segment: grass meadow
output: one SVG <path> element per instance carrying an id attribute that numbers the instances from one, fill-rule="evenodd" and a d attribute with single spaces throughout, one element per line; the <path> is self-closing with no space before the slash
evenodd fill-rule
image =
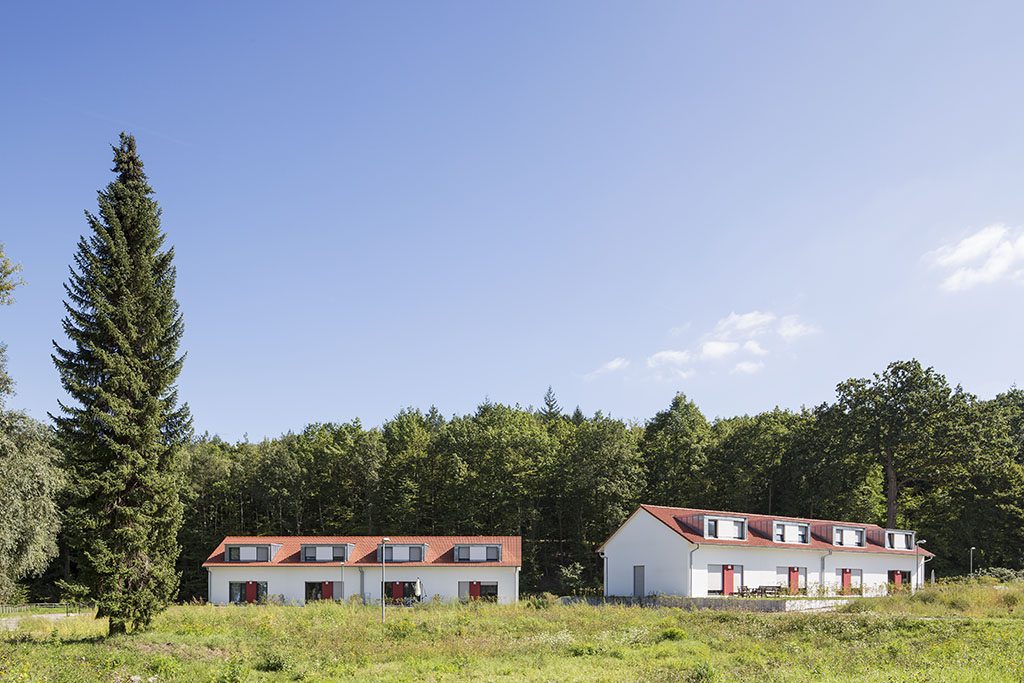
<path id="1" fill-rule="evenodd" d="M 381 626 L 379 608 L 333 602 L 304 607 L 264 606 L 239 607 L 175 606 L 158 617 L 149 631 L 104 639 L 105 624 L 86 615 L 52 622 L 26 616 L 15 631 L 0 634 L 0 681 L 206 681 L 463 680 L 612 681 L 1000 681 L 1024 682 L 1024 583 L 1005 586 L 953 585 L 930 587 L 914 595 L 861 599 L 836 614 L 765 614 L 637 608 L 617 606 L 551 605 L 541 601 L 507 606 L 488 604 L 425 605 L 412 609 L 390 608 L 386 625 Z"/>

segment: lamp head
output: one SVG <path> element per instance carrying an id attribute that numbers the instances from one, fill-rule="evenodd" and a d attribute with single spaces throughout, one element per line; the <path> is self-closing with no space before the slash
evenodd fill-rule
<path id="1" fill-rule="evenodd" d="M 391 539 L 388 537 L 383 537 L 382 539 L 382 543 L 386 543 L 390 542 Z"/>

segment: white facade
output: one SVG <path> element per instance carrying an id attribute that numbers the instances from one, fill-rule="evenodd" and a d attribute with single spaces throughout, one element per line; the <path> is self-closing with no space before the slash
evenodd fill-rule
<path id="1" fill-rule="evenodd" d="M 334 582 L 334 600 L 347 600 L 356 595 L 366 602 L 378 602 L 381 597 L 381 567 L 353 566 L 249 566 L 241 565 L 208 567 L 208 602 L 221 605 L 230 603 L 229 587 L 232 582 L 265 582 L 267 599 L 300 605 L 305 603 L 306 583 Z M 499 603 L 510 603 L 518 600 L 519 567 L 471 566 L 403 566 L 397 564 L 385 566 L 386 581 L 421 582 L 423 601 L 437 598 L 444 600 L 459 600 L 459 582 L 497 583 L 497 599 Z"/>
<path id="2" fill-rule="evenodd" d="M 915 589 L 923 584 L 925 556 L 914 551 L 873 553 L 868 550 L 851 551 L 836 547 L 824 549 L 793 542 L 798 532 L 794 529 L 774 527 L 786 539 L 770 547 L 759 545 L 701 543 L 699 537 L 692 542 L 675 531 L 663 521 L 641 507 L 607 540 L 600 550 L 604 565 L 604 592 L 606 596 L 648 596 L 656 594 L 695 597 L 707 597 L 710 591 L 723 591 L 723 567 L 730 567 L 734 591 L 742 587 L 779 586 L 788 588 L 793 567 L 801 588 L 810 595 L 841 593 L 843 569 L 849 570 L 850 588 L 861 588 L 864 595 L 885 594 L 892 571 L 909 572 L 910 588 Z M 729 527 L 729 537 L 734 538 L 737 527 Z"/>

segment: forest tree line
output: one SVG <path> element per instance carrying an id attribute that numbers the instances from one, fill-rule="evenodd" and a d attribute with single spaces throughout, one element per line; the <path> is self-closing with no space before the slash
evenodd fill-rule
<path id="1" fill-rule="evenodd" d="M 516 534 L 523 535 L 523 589 L 563 592 L 601 583 L 597 546 L 641 503 L 868 522 L 917 530 L 937 557 L 929 566 L 941 574 L 967 572 L 969 546 L 978 546 L 983 565 L 1021 568 L 1024 543 L 1024 391 L 1012 389 L 987 402 L 949 385 L 942 375 L 913 361 L 894 363 L 874 377 L 841 382 L 834 401 L 796 412 L 778 409 L 754 415 L 709 420 L 682 393 L 643 425 L 606 416 L 563 413 L 550 390 L 539 410 L 485 402 L 470 414 L 446 418 L 437 410 L 405 410 L 379 427 L 365 427 L 359 422 L 311 424 L 302 431 L 255 443 L 228 443 L 215 437 L 201 437 L 189 445 L 185 459 L 184 518 L 180 539 L 181 599 L 203 597 L 207 582 L 200 564 L 223 536 L 231 534 Z"/>
<path id="2" fill-rule="evenodd" d="M 165 246 L 160 213 L 132 136 L 123 133 L 113 151 L 115 179 L 97 194 L 98 212 L 86 214 L 89 231 L 79 240 L 65 289 L 64 339 L 53 343 L 53 360 L 65 392 L 46 425 L 6 407 L 13 390 L 0 342 L 0 602 L 22 599 L 89 599 L 114 634 L 144 628 L 169 601 L 205 598 L 204 559 L 225 535 L 348 534 L 514 534 L 523 536 L 522 589 L 564 592 L 600 585 L 600 564 L 594 550 L 641 503 L 868 522 L 917 530 L 937 557 L 930 566 L 942 574 L 966 572 L 971 545 L 981 565 L 1024 568 L 1024 391 L 1015 388 L 983 401 L 916 360 L 897 361 L 869 377 L 841 381 L 832 399 L 816 407 L 710 420 L 683 393 L 643 423 L 562 410 L 551 388 L 538 409 L 484 402 L 468 415 L 445 416 L 438 410 L 405 409 L 378 427 L 365 427 L 358 421 L 309 425 L 301 431 L 249 444 L 193 434 L 189 406 L 178 399 L 183 319 L 175 295 L 174 249 Z M 0 307 L 13 303 L 19 268 L 0 247 Z"/>

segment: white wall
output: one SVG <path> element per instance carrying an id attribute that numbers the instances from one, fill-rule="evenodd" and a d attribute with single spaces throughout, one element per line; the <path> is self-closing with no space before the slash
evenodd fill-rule
<path id="1" fill-rule="evenodd" d="M 785 566 L 807 567 L 808 593 L 817 593 L 822 580 L 822 556 L 825 558 L 824 584 L 826 593 L 838 592 L 841 584 L 836 572 L 840 568 L 860 569 L 863 573 L 864 594 L 876 595 L 885 593 L 888 582 L 888 570 L 910 571 L 913 588 L 919 587 L 923 578 L 923 573 L 918 566 L 924 561 L 912 552 L 905 555 L 834 551 L 829 556 L 826 551 L 778 548 L 702 545 L 694 554 L 693 597 L 707 597 L 707 566 L 724 564 L 743 565 L 743 584 L 749 587 L 780 585 L 776 567 Z"/>
<path id="2" fill-rule="evenodd" d="M 381 571 L 379 567 L 294 567 L 249 567 L 243 566 L 209 567 L 209 602 L 216 604 L 228 604 L 229 582 L 267 581 L 267 593 L 270 597 L 281 596 L 286 603 L 304 604 L 305 582 L 344 581 L 344 596 L 335 595 L 334 599 L 346 599 L 360 595 L 360 576 L 362 571 L 362 587 L 367 601 L 380 601 Z M 387 566 L 385 578 L 389 581 L 414 581 L 418 578 L 422 582 L 423 600 L 429 600 L 436 595 L 445 600 L 458 600 L 458 581 L 498 582 L 498 601 L 503 604 L 518 601 L 518 569 L 514 567 L 474 567 L 470 565 L 463 567 L 406 567 L 396 564 Z"/>
<path id="3" fill-rule="evenodd" d="M 640 510 L 627 520 L 604 546 L 605 579 L 605 596 L 631 596 L 633 592 L 634 565 L 645 566 L 645 594 L 685 595 L 687 583 L 687 541 L 646 511 Z"/>

